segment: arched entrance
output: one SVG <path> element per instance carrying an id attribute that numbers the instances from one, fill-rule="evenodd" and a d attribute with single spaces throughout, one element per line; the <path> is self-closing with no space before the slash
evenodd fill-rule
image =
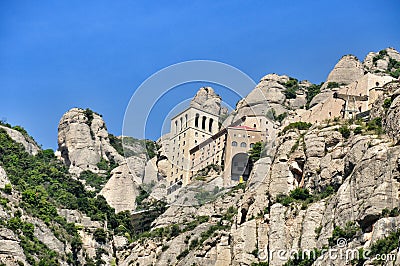
<path id="1" fill-rule="evenodd" d="M 241 175 L 246 182 L 248 178 L 251 170 L 250 167 L 249 161 L 249 157 L 247 153 L 239 153 L 234 156 L 233 157 L 231 163 L 231 180 L 235 181 L 239 181 Z"/>

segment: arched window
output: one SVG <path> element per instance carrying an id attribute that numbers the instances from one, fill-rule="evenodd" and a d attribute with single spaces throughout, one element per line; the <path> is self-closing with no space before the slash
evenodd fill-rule
<path id="1" fill-rule="evenodd" d="M 181 116 L 180 121 L 180 131 L 182 131 L 183 125 L 183 119 Z"/>
<path id="2" fill-rule="evenodd" d="M 243 141 L 240 145 L 240 147 L 246 147 L 248 145 L 244 142 Z"/>
<path id="3" fill-rule="evenodd" d="M 179 121 L 175 120 L 175 133 L 177 133 L 178 129 L 178 122 Z"/>
<path id="4" fill-rule="evenodd" d="M 185 114 L 185 125 L 186 129 L 188 125 L 188 116 L 189 115 Z"/>
<path id="5" fill-rule="evenodd" d="M 211 117 L 209 120 L 209 131 L 212 132 L 213 120 Z"/>
<path id="6" fill-rule="evenodd" d="M 196 113 L 195 118 L 195 127 L 198 127 L 199 123 L 199 114 Z"/>
<path id="7" fill-rule="evenodd" d="M 232 146 L 237 146 L 238 143 L 235 141 L 233 141 L 232 144 Z"/>
<path id="8" fill-rule="evenodd" d="M 252 148 L 254 147 L 254 143 L 251 143 L 249 147 Z"/>
<path id="9" fill-rule="evenodd" d="M 206 118 L 204 115 L 202 118 L 202 129 L 205 130 L 206 128 Z"/>

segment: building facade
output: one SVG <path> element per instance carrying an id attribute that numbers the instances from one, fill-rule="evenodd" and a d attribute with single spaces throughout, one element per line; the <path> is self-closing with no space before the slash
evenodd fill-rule
<path id="1" fill-rule="evenodd" d="M 167 154 L 172 166 L 167 176 L 168 188 L 168 193 L 171 193 L 183 186 L 189 184 L 198 171 L 210 165 L 214 165 L 221 166 L 224 171 L 224 184 L 229 185 L 238 181 L 241 175 L 246 179 L 250 172 L 248 161 L 248 152 L 256 142 L 263 142 L 267 140 L 268 130 L 273 125 L 265 116 L 246 116 L 237 120 L 227 127 L 220 129 L 218 116 L 190 106 L 189 108 L 175 116 L 171 120 L 171 127 Z"/>

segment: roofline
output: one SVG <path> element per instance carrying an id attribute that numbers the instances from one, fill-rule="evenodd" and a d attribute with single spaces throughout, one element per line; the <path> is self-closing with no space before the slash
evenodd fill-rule
<path id="1" fill-rule="evenodd" d="M 226 134 L 229 127 L 237 126 L 238 125 L 246 120 L 246 116 L 242 116 L 241 118 L 235 121 L 229 125 L 229 126 L 222 129 L 218 132 L 205 140 L 188 151 L 191 154 L 196 151 L 203 147 L 214 140 L 218 138 L 224 134 Z"/>
<path id="2" fill-rule="evenodd" d="M 171 118 L 170 120 L 172 120 L 181 115 L 185 112 L 192 108 L 205 113 L 215 116 L 219 118 L 219 115 L 214 114 L 207 111 L 202 110 L 196 107 L 190 106 L 188 107 Z"/>

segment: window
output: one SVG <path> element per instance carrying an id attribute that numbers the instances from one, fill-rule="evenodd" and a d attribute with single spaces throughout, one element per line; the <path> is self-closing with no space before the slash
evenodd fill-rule
<path id="1" fill-rule="evenodd" d="M 206 118 L 204 115 L 202 118 L 202 129 L 205 130 L 206 126 Z"/>
<path id="2" fill-rule="evenodd" d="M 198 132 L 195 132 L 195 137 L 198 137 Z"/>
<path id="3" fill-rule="evenodd" d="M 256 128 L 256 124 L 253 124 L 253 127 Z"/>
<path id="4" fill-rule="evenodd" d="M 185 114 L 185 125 L 186 129 L 188 125 L 188 116 L 189 115 Z"/>
<path id="5" fill-rule="evenodd" d="M 233 165 L 233 166 L 237 167 L 238 166 L 238 162 L 234 162 Z"/>
<path id="6" fill-rule="evenodd" d="M 195 127 L 198 127 L 199 121 L 199 114 L 196 113 L 195 118 Z"/>
<path id="7" fill-rule="evenodd" d="M 175 120 L 175 133 L 179 132 L 178 131 L 178 122 L 179 121 Z"/>
<path id="8" fill-rule="evenodd" d="M 183 119 L 181 116 L 180 121 L 180 131 L 182 131 L 183 125 Z"/>
<path id="9" fill-rule="evenodd" d="M 252 148 L 254 147 L 254 143 L 251 143 L 249 147 Z"/>
<path id="10" fill-rule="evenodd" d="M 246 147 L 248 145 L 244 142 L 243 141 L 240 145 L 240 147 Z"/>
<path id="11" fill-rule="evenodd" d="M 185 145 L 185 141 L 183 141 L 183 147 Z"/>
<path id="12" fill-rule="evenodd" d="M 235 141 L 233 141 L 232 144 L 232 146 L 237 146 L 237 142 Z"/>
<path id="13" fill-rule="evenodd" d="M 212 132 L 213 123 L 213 119 L 211 118 L 210 117 L 209 124 L 209 132 Z"/>

